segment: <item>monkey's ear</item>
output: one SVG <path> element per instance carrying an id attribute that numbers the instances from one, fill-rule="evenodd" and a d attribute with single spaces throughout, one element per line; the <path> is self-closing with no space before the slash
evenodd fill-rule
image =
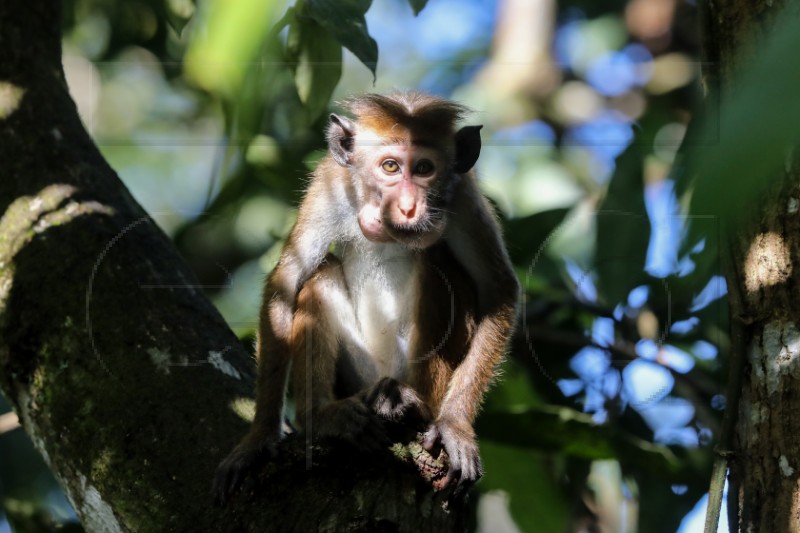
<path id="1" fill-rule="evenodd" d="M 481 144 L 480 131 L 483 125 L 467 126 L 460 129 L 455 135 L 455 161 L 454 170 L 458 173 L 466 173 L 474 166 L 480 154 Z"/>
<path id="2" fill-rule="evenodd" d="M 349 166 L 351 163 L 355 130 L 355 125 L 348 119 L 335 114 L 330 114 L 330 122 L 326 134 L 326 139 L 328 143 L 331 154 L 335 161 L 342 166 Z"/>

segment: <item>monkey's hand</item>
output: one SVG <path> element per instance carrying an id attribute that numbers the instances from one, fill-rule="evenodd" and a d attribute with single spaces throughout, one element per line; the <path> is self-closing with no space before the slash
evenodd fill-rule
<path id="1" fill-rule="evenodd" d="M 312 431 L 319 437 L 341 440 L 360 450 L 367 451 L 375 451 L 389 447 L 392 442 L 382 421 L 370 407 L 358 395 L 333 402 L 322 408 L 315 417 Z"/>
<path id="2" fill-rule="evenodd" d="M 213 488 L 214 497 L 217 504 L 224 505 L 249 473 L 262 462 L 277 457 L 277 445 L 281 438 L 280 434 L 271 436 L 266 438 L 260 435 L 248 434 L 231 452 L 220 464 L 216 470 Z"/>
<path id="3" fill-rule="evenodd" d="M 442 448 L 447 453 L 450 466 L 442 486 L 445 487 L 450 486 L 455 480 L 454 496 L 459 496 L 465 493 L 483 474 L 476 438 L 471 424 L 446 417 L 440 417 L 431 425 L 426 434 L 422 445 L 433 457 L 438 457 Z"/>

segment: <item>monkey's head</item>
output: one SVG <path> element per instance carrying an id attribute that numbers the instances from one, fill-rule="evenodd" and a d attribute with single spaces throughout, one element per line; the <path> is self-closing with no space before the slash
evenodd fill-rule
<path id="1" fill-rule="evenodd" d="M 366 239 L 377 242 L 396 242 L 411 248 L 422 249 L 430 246 L 440 239 L 446 226 L 448 207 L 457 184 L 464 174 L 471 170 L 479 156 L 481 144 L 479 132 L 482 126 L 466 126 L 455 132 L 455 123 L 468 111 L 465 107 L 446 100 L 416 92 L 387 95 L 368 94 L 349 100 L 348 107 L 356 121 L 332 113 L 327 135 L 330 152 L 336 162 L 349 170 L 360 228 Z"/>

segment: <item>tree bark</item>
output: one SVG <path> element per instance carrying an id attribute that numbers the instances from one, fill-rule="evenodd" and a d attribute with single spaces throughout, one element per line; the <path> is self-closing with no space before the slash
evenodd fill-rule
<path id="1" fill-rule="evenodd" d="M 738 407 L 738 420 L 730 463 L 729 518 L 731 531 L 772 533 L 800 531 L 800 494 L 797 489 L 800 470 L 800 394 L 800 300 L 796 297 L 800 282 L 800 221 L 795 207 L 800 193 L 800 166 L 789 158 L 784 174 L 765 193 L 752 213 L 742 217 L 729 234 L 731 268 L 728 277 L 733 328 L 732 349 L 741 351 L 743 361 L 741 396 Z M 776 0 L 728 0 L 708 3 L 705 23 L 706 59 L 704 73 L 712 92 L 718 92 L 723 102 L 738 89 L 737 82 L 745 66 L 753 60 L 758 47 L 769 36 L 777 17 L 788 15 L 784 8 L 792 3 Z"/>
<path id="2" fill-rule="evenodd" d="M 297 439 L 284 443 L 280 459 L 255 472 L 233 503 L 224 510 L 212 505 L 210 488 L 215 467 L 246 430 L 247 422 L 236 413 L 253 393 L 254 363 L 212 305 L 196 286 L 192 275 L 168 239 L 131 196 L 88 137 L 68 93 L 61 66 L 60 1 L 0 1 L 0 361 L 0 389 L 12 403 L 24 427 L 60 481 L 87 531 L 381 531 L 450 531 L 464 527 L 460 508 L 446 513 L 413 467 L 392 457 L 364 458 L 312 448 Z"/>

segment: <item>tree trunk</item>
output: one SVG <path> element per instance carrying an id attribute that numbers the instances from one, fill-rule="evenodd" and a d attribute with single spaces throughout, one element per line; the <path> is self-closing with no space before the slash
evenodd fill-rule
<path id="1" fill-rule="evenodd" d="M 69 97 L 61 66 L 60 12 L 62 3 L 43 0 L 0 1 L 0 389 L 14 406 L 22 424 L 64 488 L 87 531 L 256 531 L 271 530 L 380 531 L 450 531 L 463 526 L 460 510 L 444 512 L 414 468 L 393 458 L 350 457 L 308 447 L 298 440 L 283 444 L 281 459 L 256 472 L 227 509 L 212 506 L 210 489 L 215 467 L 246 430 L 241 405 L 253 395 L 254 369 L 252 360 L 208 300 L 194 284 L 193 277 L 170 242 L 130 195 L 88 136 Z"/>
<path id="2" fill-rule="evenodd" d="M 800 168 L 797 161 L 789 159 L 783 175 L 764 194 L 754 212 L 742 217 L 729 236 L 732 268 L 728 278 L 733 326 L 732 344 L 743 356 L 741 397 L 738 408 L 738 421 L 730 465 L 729 514 L 731 531 L 774 533 L 800 531 L 800 493 L 797 488 L 800 469 L 800 332 L 800 301 L 796 292 L 800 286 L 800 221 L 796 207 L 800 191 Z M 705 27 L 707 48 L 704 73 L 712 91 L 718 91 L 723 102 L 738 89 L 736 83 L 745 65 L 753 61 L 758 46 L 769 36 L 777 17 L 788 14 L 782 9 L 791 3 L 777 0 L 727 0 L 708 3 Z"/>

